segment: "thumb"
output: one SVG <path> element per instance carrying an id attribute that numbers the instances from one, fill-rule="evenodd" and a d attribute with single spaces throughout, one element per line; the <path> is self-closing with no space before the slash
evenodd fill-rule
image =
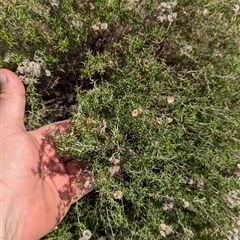
<path id="1" fill-rule="evenodd" d="M 23 123 L 26 99 L 25 98 L 25 90 L 23 85 L 20 79 L 12 72 L 6 69 L 0 69 L 0 115 L 2 132 L 3 136 L 5 136 L 21 131 L 25 130 L 24 123 Z"/>

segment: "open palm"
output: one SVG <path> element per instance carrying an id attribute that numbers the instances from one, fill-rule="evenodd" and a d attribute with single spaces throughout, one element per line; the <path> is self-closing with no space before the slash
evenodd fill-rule
<path id="1" fill-rule="evenodd" d="M 0 220 L 0 239 L 19 239 L 23 240 L 38 239 L 46 234 L 50 231 L 63 219 L 72 203 L 92 190 L 91 188 L 84 188 L 84 184 L 88 177 L 84 170 L 79 168 L 76 164 L 70 161 L 64 161 L 65 158 L 58 156 L 54 148 L 54 144 L 46 140 L 46 136 L 50 133 L 55 130 L 62 132 L 66 131 L 69 125 L 68 121 L 57 122 L 43 127 L 33 131 L 27 132 L 24 126 L 23 122 L 25 106 L 25 91 L 23 85 L 16 75 L 7 70 L 3 69 L 0 74 L 0 77 L 7 76 L 7 82 L 1 85 L 0 110 L 0 125 L 1 129 L 0 154 L 0 181 L 1 206 L 0 213 L 2 214 Z"/>

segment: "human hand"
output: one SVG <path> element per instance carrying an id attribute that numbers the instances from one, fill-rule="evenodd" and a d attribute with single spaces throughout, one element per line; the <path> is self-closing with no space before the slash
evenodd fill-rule
<path id="1" fill-rule="evenodd" d="M 73 203 L 91 191 L 91 188 L 84 188 L 84 184 L 88 177 L 84 172 L 84 168 L 80 169 L 75 163 L 66 161 L 57 154 L 52 143 L 46 140 L 46 135 L 55 130 L 59 130 L 62 133 L 67 130 L 70 121 L 63 121 L 54 123 L 40 128 L 36 130 L 27 132 L 23 122 L 25 107 L 25 90 L 23 84 L 15 74 L 3 68 L 0 72 L 1 85 L 0 83 L 0 187 L 0 239 L 29 240 L 38 239 L 50 232 L 64 217 Z"/>

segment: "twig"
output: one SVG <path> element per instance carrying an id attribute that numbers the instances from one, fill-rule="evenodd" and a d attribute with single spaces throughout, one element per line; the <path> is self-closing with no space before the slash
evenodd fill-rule
<path id="1" fill-rule="evenodd" d="M 107 218 L 110 228 L 113 239 L 115 239 L 113 231 L 110 220 L 107 207 L 106 208 Z"/>

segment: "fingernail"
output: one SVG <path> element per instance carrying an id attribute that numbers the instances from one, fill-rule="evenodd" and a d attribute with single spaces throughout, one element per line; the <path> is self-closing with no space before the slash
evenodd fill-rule
<path id="1" fill-rule="evenodd" d="M 0 84 L 2 85 L 6 83 L 7 82 L 7 78 L 6 74 L 2 71 L 0 71 Z"/>

